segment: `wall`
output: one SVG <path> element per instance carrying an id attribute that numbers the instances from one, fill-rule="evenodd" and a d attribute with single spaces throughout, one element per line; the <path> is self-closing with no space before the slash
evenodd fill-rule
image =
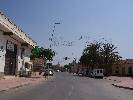
<path id="1" fill-rule="evenodd" d="M 2 33 L 4 32 L 0 31 L 0 74 L 2 73 L 3 74 L 4 73 L 5 61 L 6 48 L 6 44 L 7 40 L 12 42 L 12 43 L 17 45 L 17 49 L 16 62 L 17 71 L 19 71 L 22 66 L 22 63 L 23 59 L 21 59 L 21 49 L 23 48 L 22 46 L 21 48 L 21 43 L 19 41 L 15 40 L 9 36 L 2 35 L 4 34 Z M 24 62 L 30 62 L 30 60 L 31 48 L 27 47 L 24 47 L 25 48 Z M 2 47 L 4 49 L 1 50 Z"/>
<path id="2" fill-rule="evenodd" d="M 127 62 L 128 60 L 124 61 L 126 62 L 119 64 L 116 64 L 112 66 L 112 75 L 125 76 L 133 76 L 133 62 Z M 132 73 L 130 75 L 129 71 L 129 67 L 131 67 Z"/>
<path id="3" fill-rule="evenodd" d="M 21 51 L 22 49 L 21 44 L 24 43 L 28 43 L 28 46 L 30 47 L 24 47 L 25 49 L 24 62 L 28 62 L 31 63 L 30 60 L 31 48 L 36 46 L 38 44 L 33 40 L 24 32 L 17 26 L 6 16 L 1 12 L 0 13 L 0 30 L 3 30 L 1 31 L 0 31 L 0 74 L 3 73 L 4 73 L 5 62 L 6 46 L 7 40 L 11 41 L 12 43 L 17 45 L 17 52 L 16 59 L 17 59 L 16 63 L 17 71 L 19 71 L 22 66 L 23 59 L 21 57 Z M 2 31 L 7 32 L 12 32 L 13 34 L 13 36 L 3 35 L 3 32 Z"/>
<path id="4" fill-rule="evenodd" d="M 29 47 L 25 47 L 25 53 L 24 62 L 30 62 L 31 49 Z"/>
<path id="5" fill-rule="evenodd" d="M 22 66 L 22 65 L 21 52 L 21 46 L 18 46 L 17 59 L 17 64 L 18 72 Z"/>
<path id="6" fill-rule="evenodd" d="M 0 31 L 0 77 L 2 73 L 3 75 L 4 71 L 5 61 L 6 47 L 6 40 L 4 36 L 3 37 L 3 33 L 4 32 Z"/>

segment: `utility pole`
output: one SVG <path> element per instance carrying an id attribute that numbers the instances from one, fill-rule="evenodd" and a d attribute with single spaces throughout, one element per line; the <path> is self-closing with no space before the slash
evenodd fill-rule
<path id="1" fill-rule="evenodd" d="M 49 48 L 52 49 L 52 43 L 50 42 L 55 42 L 53 40 L 54 34 L 55 36 L 55 31 L 56 25 L 62 24 L 58 22 L 55 22 L 52 28 L 54 28 L 52 30 L 52 34 L 51 32 L 49 40 L 50 43 Z M 49 70 L 50 64 L 53 62 L 49 61 L 49 65 L 47 65 L 48 67 L 48 78 L 49 76 Z"/>
<path id="2" fill-rule="evenodd" d="M 76 62 L 77 58 L 74 58 L 73 63 L 73 74 L 74 74 L 76 66 Z"/>

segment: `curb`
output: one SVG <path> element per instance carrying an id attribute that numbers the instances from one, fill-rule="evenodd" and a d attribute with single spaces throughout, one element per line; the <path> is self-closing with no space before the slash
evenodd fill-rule
<path id="1" fill-rule="evenodd" d="M 9 90 L 20 88 L 24 86 L 27 86 L 31 84 L 32 83 L 26 83 L 24 84 L 13 87 L 12 87 L 8 89 L 7 88 L 7 92 Z"/>
<path id="2" fill-rule="evenodd" d="M 6 90 L 0 90 L 0 94 L 2 92 L 8 91 Z"/>
<path id="3" fill-rule="evenodd" d="M 33 83 L 31 82 L 23 84 L 22 84 L 9 88 L 0 90 L 0 94 L 2 92 L 4 92 L 15 89 L 20 88 L 24 86 L 27 86 L 35 83 L 34 81 Z M 47 79 L 45 79 L 45 81 L 52 80 L 54 77 L 51 78 L 51 77 Z M 39 81 L 42 82 L 44 81 Z"/>
<path id="4" fill-rule="evenodd" d="M 120 88 L 126 89 L 133 90 L 133 88 L 123 86 L 119 86 L 115 84 L 111 84 L 114 86 Z"/>
<path id="5" fill-rule="evenodd" d="M 1 90 L 0 91 L 0 92 L 4 92 L 14 89 L 21 88 L 21 87 L 30 85 L 32 83 L 27 83 L 19 85 L 13 87 Z"/>

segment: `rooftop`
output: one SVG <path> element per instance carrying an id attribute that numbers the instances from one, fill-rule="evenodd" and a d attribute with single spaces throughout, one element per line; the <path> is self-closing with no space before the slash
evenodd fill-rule
<path id="1" fill-rule="evenodd" d="M 11 31 L 12 32 L 21 38 L 25 41 L 32 46 L 36 46 L 37 44 L 37 42 L 36 42 L 26 33 L 20 28 L 12 21 L 1 11 L 0 12 L 0 24 L 1 24 L 9 29 L 10 30 L 5 30 L 3 31 L 8 31 L 6 32 Z"/>

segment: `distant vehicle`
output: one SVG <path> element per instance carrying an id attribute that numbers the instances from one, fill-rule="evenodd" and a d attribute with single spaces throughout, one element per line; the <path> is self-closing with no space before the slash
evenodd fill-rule
<path id="1" fill-rule="evenodd" d="M 86 71 L 80 70 L 78 73 L 79 76 L 85 76 L 86 75 Z"/>
<path id="2" fill-rule="evenodd" d="M 55 70 L 55 72 L 60 72 L 60 70 Z"/>
<path id="3" fill-rule="evenodd" d="M 49 76 L 53 76 L 54 73 L 52 69 L 47 69 L 46 68 L 45 73 L 48 77 L 49 74 Z"/>
<path id="4" fill-rule="evenodd" d="M 31 70 L 27 68 L 23 69 L 25 68 L 20 68 L 19 75 L 21 77 L 30 77 L 31 75 Z"/>
<path id="5" fill-rule="evenodd" d="M 54 74 L 52 70 L 50 70 L 49 73 L 50 76 L 54 76 L 52 75 Z"/>
<path id="6" fill-rule="evenodd" d="M 60 72 L 60 70 L 57 70 L 57 72 Z"/>
<path id="7" fill-rule="evenodd" d="M 104 76 L 103 72 L 104 74 L 104 70 L 102 69 L 93 69 L 90 74 L 92 76 L 90 77 L 99 78 L 103 78 Z"/>

